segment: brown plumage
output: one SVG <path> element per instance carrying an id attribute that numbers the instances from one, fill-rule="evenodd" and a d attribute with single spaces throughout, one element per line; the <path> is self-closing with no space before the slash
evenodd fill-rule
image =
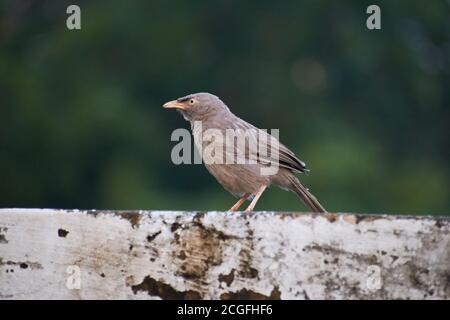
<path id="1" fill-rule="evenodd" d="M 184 118 L 190 122 L 196 146 L 199 150 L 205 165 L 208 170 L 225 189 L 234 195 L 241 198 L 230 210 L 235 212 L 246 200 L 253 199 L 246 211 L 252 211 L 261 195 L 268 186 L 274 184 L 284 189 L 294 191 L 313 212 L 327 212 L 318 201 L 300 182 L 294 173 L 307 171 L 305 163 L 298 159 L 293 152 L 283 145 L 275 138 L 263 130 L 257 128 L 236 116 L 228 108 L 217 96 L 207 93 L 195 93 L 164 104 L 164 108 L 176 108 L 181 112 Z M 224 138 L 230 132 L 234 133 L 233 142 L 237 140 L 247 138 L 246 142 L 243 146 L 215 136 L 207 135 L 212 132 L 221 133 Z M 265 170 L 278 167 L 276 172 L 272 174 L 264 174 Z M 214 150 L 223 150 L 208 154 L 205 150 Z M 231 163 L 226 159 L 234 159 Z M 205 139 L 206 135 L 211 139 Z"/>

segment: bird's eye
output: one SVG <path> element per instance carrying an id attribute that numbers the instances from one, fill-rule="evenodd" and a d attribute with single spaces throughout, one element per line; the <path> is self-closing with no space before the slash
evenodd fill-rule
<path id="1" fill-rule="evenodd" d="M 192 104 L 194 104 L 194 100 L 192 99 L 190 99 L 189 103 Z"/>

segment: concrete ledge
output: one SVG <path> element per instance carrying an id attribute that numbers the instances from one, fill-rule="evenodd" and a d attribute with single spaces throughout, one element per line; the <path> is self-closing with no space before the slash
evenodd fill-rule
<path id="1" fill-rule="evenodd" d="M 124 212 L 35 209 L 0 209 L 0 299 L 262 299 L 450 299 L 450 218 L 331 214 L 320 216 L 308 214 L 257 212 L 252 214 L 217 212 L 178 212 L 156 211 Z"/>

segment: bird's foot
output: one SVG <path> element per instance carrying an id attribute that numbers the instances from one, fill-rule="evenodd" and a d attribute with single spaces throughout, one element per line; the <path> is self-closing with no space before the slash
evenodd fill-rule
<path id="1" fill-rule="evenodd" d="M 256 206 L 251 203 L 245 210 L 244 212 L 250 212 L 254 211 L 254 207 Z"/>
<path id="2" fill-rule="evenodd" d="M 264 191 L 267 187 L 267 185 L 262 185 L 258 191 L 255 195 L 252 201 L 245 211 L 246 212 L 252 212 L 255 207 L 258 200 Z"/>
<path id="3" fill-rule="evenodd" d="M 229 211 L 232 212 L 236 212 L 247 199 L 249 195 L 247 194 L 246 194 L 234 205 L 233 206 Z"/>

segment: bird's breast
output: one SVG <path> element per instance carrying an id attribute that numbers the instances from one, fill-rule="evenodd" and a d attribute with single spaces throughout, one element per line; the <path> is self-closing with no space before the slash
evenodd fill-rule
<path id="1" fill-rule="evenodd" d="M 203 129 L 202 122 L 198 121 L 194 121 L 191 125 L 192 133 L 195 145 L 200 154 L 202 154 L 201 150 L 202 150 L 203 145 L 202 137 L 203 133 Z"/>
<path id="2" fill-rule="evenodd" d="M 241 160 L 248 160 L 248 155 L 244 154 L 246 150 L 238 150 L 236 145 L 232 143 L 227 143 L 226 137 L 216 137 L 210 133 L 224 134 L 225 130 L 220 130 L 210 125 L 199 122 L 193 122 L 191 125 L 192 133 L 196 147 L 201 155 L 204 164 L 208 170 L 226 190 L 235 195 L 252 194 L 256 193 L 263 184 L 267 185 L 270 181 L 270 177 L 261 174 L 261 164 L 235 163 L 240 154 Z M 208 129 L 214 129 L 212 132 Z"/>

